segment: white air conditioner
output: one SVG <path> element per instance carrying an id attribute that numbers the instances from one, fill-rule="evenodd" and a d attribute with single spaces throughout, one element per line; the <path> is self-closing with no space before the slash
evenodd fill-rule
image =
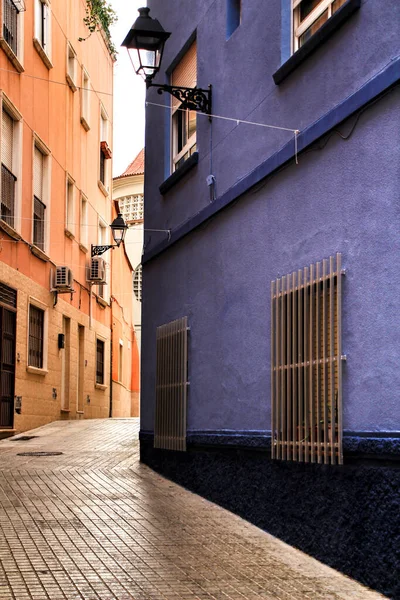
<path id="1" fill-rule="evenodd" d="M 106 274 L 105 261 L 100 257 L 93 257 L 88 267 L 88 272 L 87 281 L 94 281 L 98 283 L 106 283 Z"/>
<path id="2" fill-rule="evenodd" d="M 53 282 L 53 289 L 58 291 L 61 290 L 71 290 L 73 285 L 73 274 L 70 268 L 66 266 L 57 266 L 55 273 L 55 278 Z"/>

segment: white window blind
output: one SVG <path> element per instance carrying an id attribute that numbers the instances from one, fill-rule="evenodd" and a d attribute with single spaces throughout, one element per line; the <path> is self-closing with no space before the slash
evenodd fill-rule
<path id="1" fill-rule="evenodd" d="M 13 139 L 14 127 L 14 121 L 7 112 L 3 110 L 2 113 L 2 132 L 1 155 L 1 161 L 8 170 L 12 172 Z"/>
<path id="2" fill-rule="evenodd" d="M 43 166 L 44 158 L 42 153 L 35 145 L 34 154 L 34 169 L 33 178 L 34 196 L 41 200 L 43 199 Z"/>
<path id="3" fill-rule="evenodd" d="M 191 87 L 195 87 L 197 83 L 197 45 L 195 40 L 176 67 L 172 72 L 171 83 L 174 86 Z M 173 108 L 176 108 L 180 104 L 179 100 L 173 98 L 172 103 Z"/>

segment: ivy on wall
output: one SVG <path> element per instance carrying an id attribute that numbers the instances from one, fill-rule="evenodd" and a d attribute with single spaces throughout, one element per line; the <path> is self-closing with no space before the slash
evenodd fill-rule
<path id="1" fill-rule="evenodd" d="M 86 0 L 86 16 L 83 21 L 90 31 L 89 36 L 96 31 L 102 29 L 106 36 L 110 52 L 114 57 L 117 52 L 116 48 L 111 39 L 110 26 L 117 21 L 117 16 L 115 12 L 107 1 L 108 0 Z M 79 38 L 80 42 L 88 38 Z"/>

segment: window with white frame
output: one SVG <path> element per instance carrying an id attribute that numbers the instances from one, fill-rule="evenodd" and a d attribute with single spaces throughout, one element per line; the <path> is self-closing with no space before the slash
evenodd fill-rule
<path id="1" fill-rule="evenodd" d="M 2 18 L 3 22 L 2 30 L 0 34 L 0 45 L 3 49 L 19 73 L 24 70 L 22 65 L 23 37 L 23 13 L 25 9 L 23 0 L 2 0 L 3 9 Z"/>
<path id="2" fill-rule="evenodd" d="M 68 84 L 74 93 L 77 91 L 77 71 L 78 65 L 77 56 L 75 51 L 70 43 L 68 41 L 67 46 L 67 64 L 66 77 Z"/>
<path id="3" fill-rule="evenodd" d="M 176 99 L 172 97 L 172 171 L 178 169 L 196 150 L 196 112 L 187 109 L 183 109 L 181 103 Z M 171 77 L 172 86 L 195 87 L 197 82 L 197 49 L 196 42 L 194 42 L 172 72 Z"/>
<path id="4" fill-rule="evenodd" d="M 36 49 L 47 67 L 52 68 L 53 66 L 51 62 L 51 12 L 49 0 L 35 0 L 35 33 L 33 42 Z"/>
<path id="5" fill-rule="evenodd" d="M 89 122 L 90 120 L 90 80 L 87 72 L 83 67 L 82 72 L 82 77 L 81 100 L 81 122 L 85 130 L 88 131 L 90 128 Z"/>
<path id="6" fill-rule="evenodd" d="M 144 215 L 144 195 L 142 193 L 123 197 L 118 200 L 119 204 L 119 208 L 125 222 L 136 221 L 143 221 Z"/>
<path id="7" fill-rule="evenodd" d="M 83 248 L 88 248 L 88 201 L 86 196 L 82 193 L 81 198 L 80 224 L 80 243 Z"/>
<path id="8" fill-rule="evenodd" d="M 45 252 L 47 248 L 47 238 L 48 220 L 47 215 L 48 209 L 50 182 L 50 165 L 49 167 L 50 151 L 40 140 L 35 137 L 33 163 L 33 225 L 32 240 L 34 245 L 41 250 Z"/>
<path id="9" fill-rule="evenodd" d="M 111 159 L 111 150 L 108 143 L 109 129 L 108 117 L 103 107 L 101 107 L 100 116 L 100 157 L 99 178 L 100 188 L 106 195 L 108 192 L 108 183 L 110 175 L 109 159 Z"/>
<path id="10" fill-rule="evenodd" d="M 302 45 L 310 39 L 312 35 L 318 31 L 327 21 L 347 0 L 292 0 L 293 14 L 293 52 L 297 51 Z"/>
<path id="11" fill-rule="evenodd" d="M 1 128 L 2 132 L 1 137 L 1 195 L 0 218 L 15 229 L 18 228 L 18 222 L 20 213 L 21 197 L 21 177 L 22 163 L 21 159 L 22 131 L 22 116 L 3 93 L 1 96 L 1 113 L 2 117 Z"/>
<path id="12" fill-rule="evenodd" d="M 74 236 L 75 226 L 75 189 L 74 180 L 67 174 L 66 187 L 66 224 L 65 233 Z"/>

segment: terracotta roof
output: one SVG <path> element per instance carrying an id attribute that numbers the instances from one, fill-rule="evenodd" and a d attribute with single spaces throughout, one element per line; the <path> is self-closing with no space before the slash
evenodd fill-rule
<path id="1" fill-rule="evenodd" d="M 119 176 L 114 178 L 116 179 L 131 176 L 144 174 L 144 149 L 142 149 L 132 162 L 129 165 L 125 171 Z"/>

